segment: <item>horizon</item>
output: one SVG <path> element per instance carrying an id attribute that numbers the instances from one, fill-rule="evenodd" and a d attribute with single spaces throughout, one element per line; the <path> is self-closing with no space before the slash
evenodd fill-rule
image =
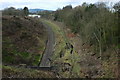
<path id="1" fill-rule="evenodd" d="M 24 8 L 25 6 L 29 8 L 30 9 L 39 9 L 50 10 L 54 11 L 58 9 L 58 8 L 62 8 L 67 5 L 72 5 L 73 8 L 79 5 L 81 5 L 85 2 L 89 4 L 92 3 L 93 4 L 99 2 L 106 2 L 110 4 L 110 3 L 114 3 L 113 4 L 117 2 L 119 2 L 119 0 L 80 0 L 82 1 L 78 0 L 50 0 L 52 1 L 47 0 L 41 1 L 43 0 L 35 0 L 37 1 L 29 0 L 30 1 L 26 0 L 23 1 L 19 0 L 8 0 L 10 1 L 5 0 L 1 0 L 0 3 L 1 7 L 0 5 L 0 10 L 2 10 L 6 8 L 13 7 L 17 8 L 16 9 L 20 8 Z M 50 5 L 45 5 L 48 4 Z"/>

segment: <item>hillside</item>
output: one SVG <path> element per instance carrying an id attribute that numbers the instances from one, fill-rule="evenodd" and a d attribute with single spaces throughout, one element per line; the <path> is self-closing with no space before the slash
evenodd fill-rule
<path id="1" fill-rule="evenodd" d="M 42 11 L 51 11 L 53 10 L 49 10 L 41 9 L 29 9 L 30 14 L 31 13 L 34 13 Z"/>
<path id="2" fill-rule="evenodd" d="M 49 77 L 49 74 L 47 75 L 48 72 L 44 72 L 44 74 L 43 71 L 28 69 L 24 69 L 24 66 L 37 66 L 40 60 L 45 47 L 46 37 L 46 30 L 45 28 L 39 20 L 26 17 L 22 17 L 8 16 L 3 16 L 2 19 L 3 26 L 2 28 L 2 32 L 3 36 L 2 43 L 3 47 L 2 48 L 3 51 L 2 52 L 3 72 L 3 77 L 7 78 L 5 77 L 9 76 L 7 77 L 14 75 L 13 77 L 18 77 L 24 76 L 22 77 L 45 77 L 45 76 Z M 36 74 L 39 73 L 41 73 L 37 75 L 33 75 L 31 74 Z M 20 67 L 21 65 L 22 67 L 22 68 Z M 21 72 L 23 72 L 22 75 Z M 43 73 L 44 76 L 42 76 Z M 30 76 L 31 75 L 33 76 Z"/>
<path id="3" fill-rule="evenodd" d="M 2 17 L 3 23 L 3 27 L 2 31 L 3 35 L 3 43 L 2 41 L 3 47 L 3 64 L 12 64 L 16 65 L 21 64 L 33 65 L 37 65 L 39 61 L 40 57 L 43 52 L 45 46 L 44 42 L 45 44 L 46 37 L 46 33 L 45 29 L 41 23 L 36 20 L 30 19 L 28 18 L 24 19 L 26 18 L 16 17 L 10 17 L 6 16 L 8 17 Z"/>
<path id="4" fill-rule="evenodd" d="M 108 8 L 108 4 L 104 3 L 100 2 L 102 3 L 96 3 L 92 4 L 84 3 L 81 5 L 73 8 L 72 5 L 67 5 L 61 9 L 59 9 L 53 13 L 54 15 L 54 21 L 64 23 L 63 30 L 65 30 L 66 34 L 69 38 L 73 47 L 73 51 L 75 50 L 77 54 L 77 55 L 74 60 L 76 60 L 76 64 L 74 61 L 73 69 L 75 69 L 75 70 L 72 74 L 71 72 L 69 77 L 75 77 L 98 78 L 115 78 L 119 77 L 119 59 L 120 41 L 120 33 L 119 35 L 120 26 L 119 28 L 120 22 L 120 2 L 117 3 L 113 5 L 111 5 L 111 8 Z M 116 11 L 111 11 L 110 9 L 114 9 Z M 63 54 L 63 52 L 60 53 Z M 78 56 L 78 61 L 77 59 Z M 71 59 L 66 59 L 69 60 Z"/>
<path id="5" fill-rule="evenodd" d="M 31 13 L 35 13 L 39 11 L 44 11 L 44 9 L 29 9 L 30 14 Z"/>

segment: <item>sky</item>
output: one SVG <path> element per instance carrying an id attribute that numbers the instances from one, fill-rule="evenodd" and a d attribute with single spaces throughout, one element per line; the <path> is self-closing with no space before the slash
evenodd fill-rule
<path id="1" fill-rule="evenodd" d="M 11 7 L 20 8 L 24 8 L 25 6 L 29 8 L 30 9 L 37 9 L 35 8 L 44 9 L 51 10 L 55 10 L 59 8 L 61 8 L 67 5 L 72 5 L 74 7 L 80 5 L 84 2 L 90 3 L 94 3 L 103 1 L 104 2 L 109 2 L 107 1 L 115 3 L 119 1 L 120 0 L 0 0 L 0 10 L 4 9 L 5 8 Z"/>

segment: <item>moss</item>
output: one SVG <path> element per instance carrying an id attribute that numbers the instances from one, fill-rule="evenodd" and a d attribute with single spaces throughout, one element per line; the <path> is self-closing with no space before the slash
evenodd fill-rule
<path id="1" fill-rule="evenodd" d="M 80 65 L 76 63 L 75 62 L 72 70 L 72 74 L 76 74 L 77 78 L 80 74 Z"/>
<path id="2" fill-rule="evenodd" d="M 15 60 L 14 57 L 8 56 L 4 57 L 3 57 L 2 61 L 3 59 L 3 62 L 7 63 L 11 63 Z"/>
<path id="3" fill-rule="evenodd" d="M 118 44 L 117 48 L 119 48 L 120 50 L 120 44 Z"/>
<path id="4" fill-rule="evenodd" d="M 42 57 L 42 54 L 41 54 L 34 56 L 34 58 L 33 65 L 36 66 L 38 65 Z"/>
<path id="5" fill-rule="evenodd" d="M 21 54 L 19 55 L 24 58 L 30 57 L 29 56 L 30 53 L 24 52 L 22 52 L 17 54 Z"/>

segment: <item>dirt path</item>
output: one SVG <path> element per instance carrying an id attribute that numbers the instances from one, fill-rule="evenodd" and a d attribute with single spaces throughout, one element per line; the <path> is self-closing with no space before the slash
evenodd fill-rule
<path id="1" fill-rule="evenodd" d="M 41 61 L 40 63 L 40 67 L 50 67 L 50 59 L 52 55 L 54 47 L 55 40 L 54 33 L 49 25 L 48 25 L 43 22 L 42 22 L 45 27 L 46 27 L 48 34 L 48 38 L 46 44 L 46 48 Z"/>

